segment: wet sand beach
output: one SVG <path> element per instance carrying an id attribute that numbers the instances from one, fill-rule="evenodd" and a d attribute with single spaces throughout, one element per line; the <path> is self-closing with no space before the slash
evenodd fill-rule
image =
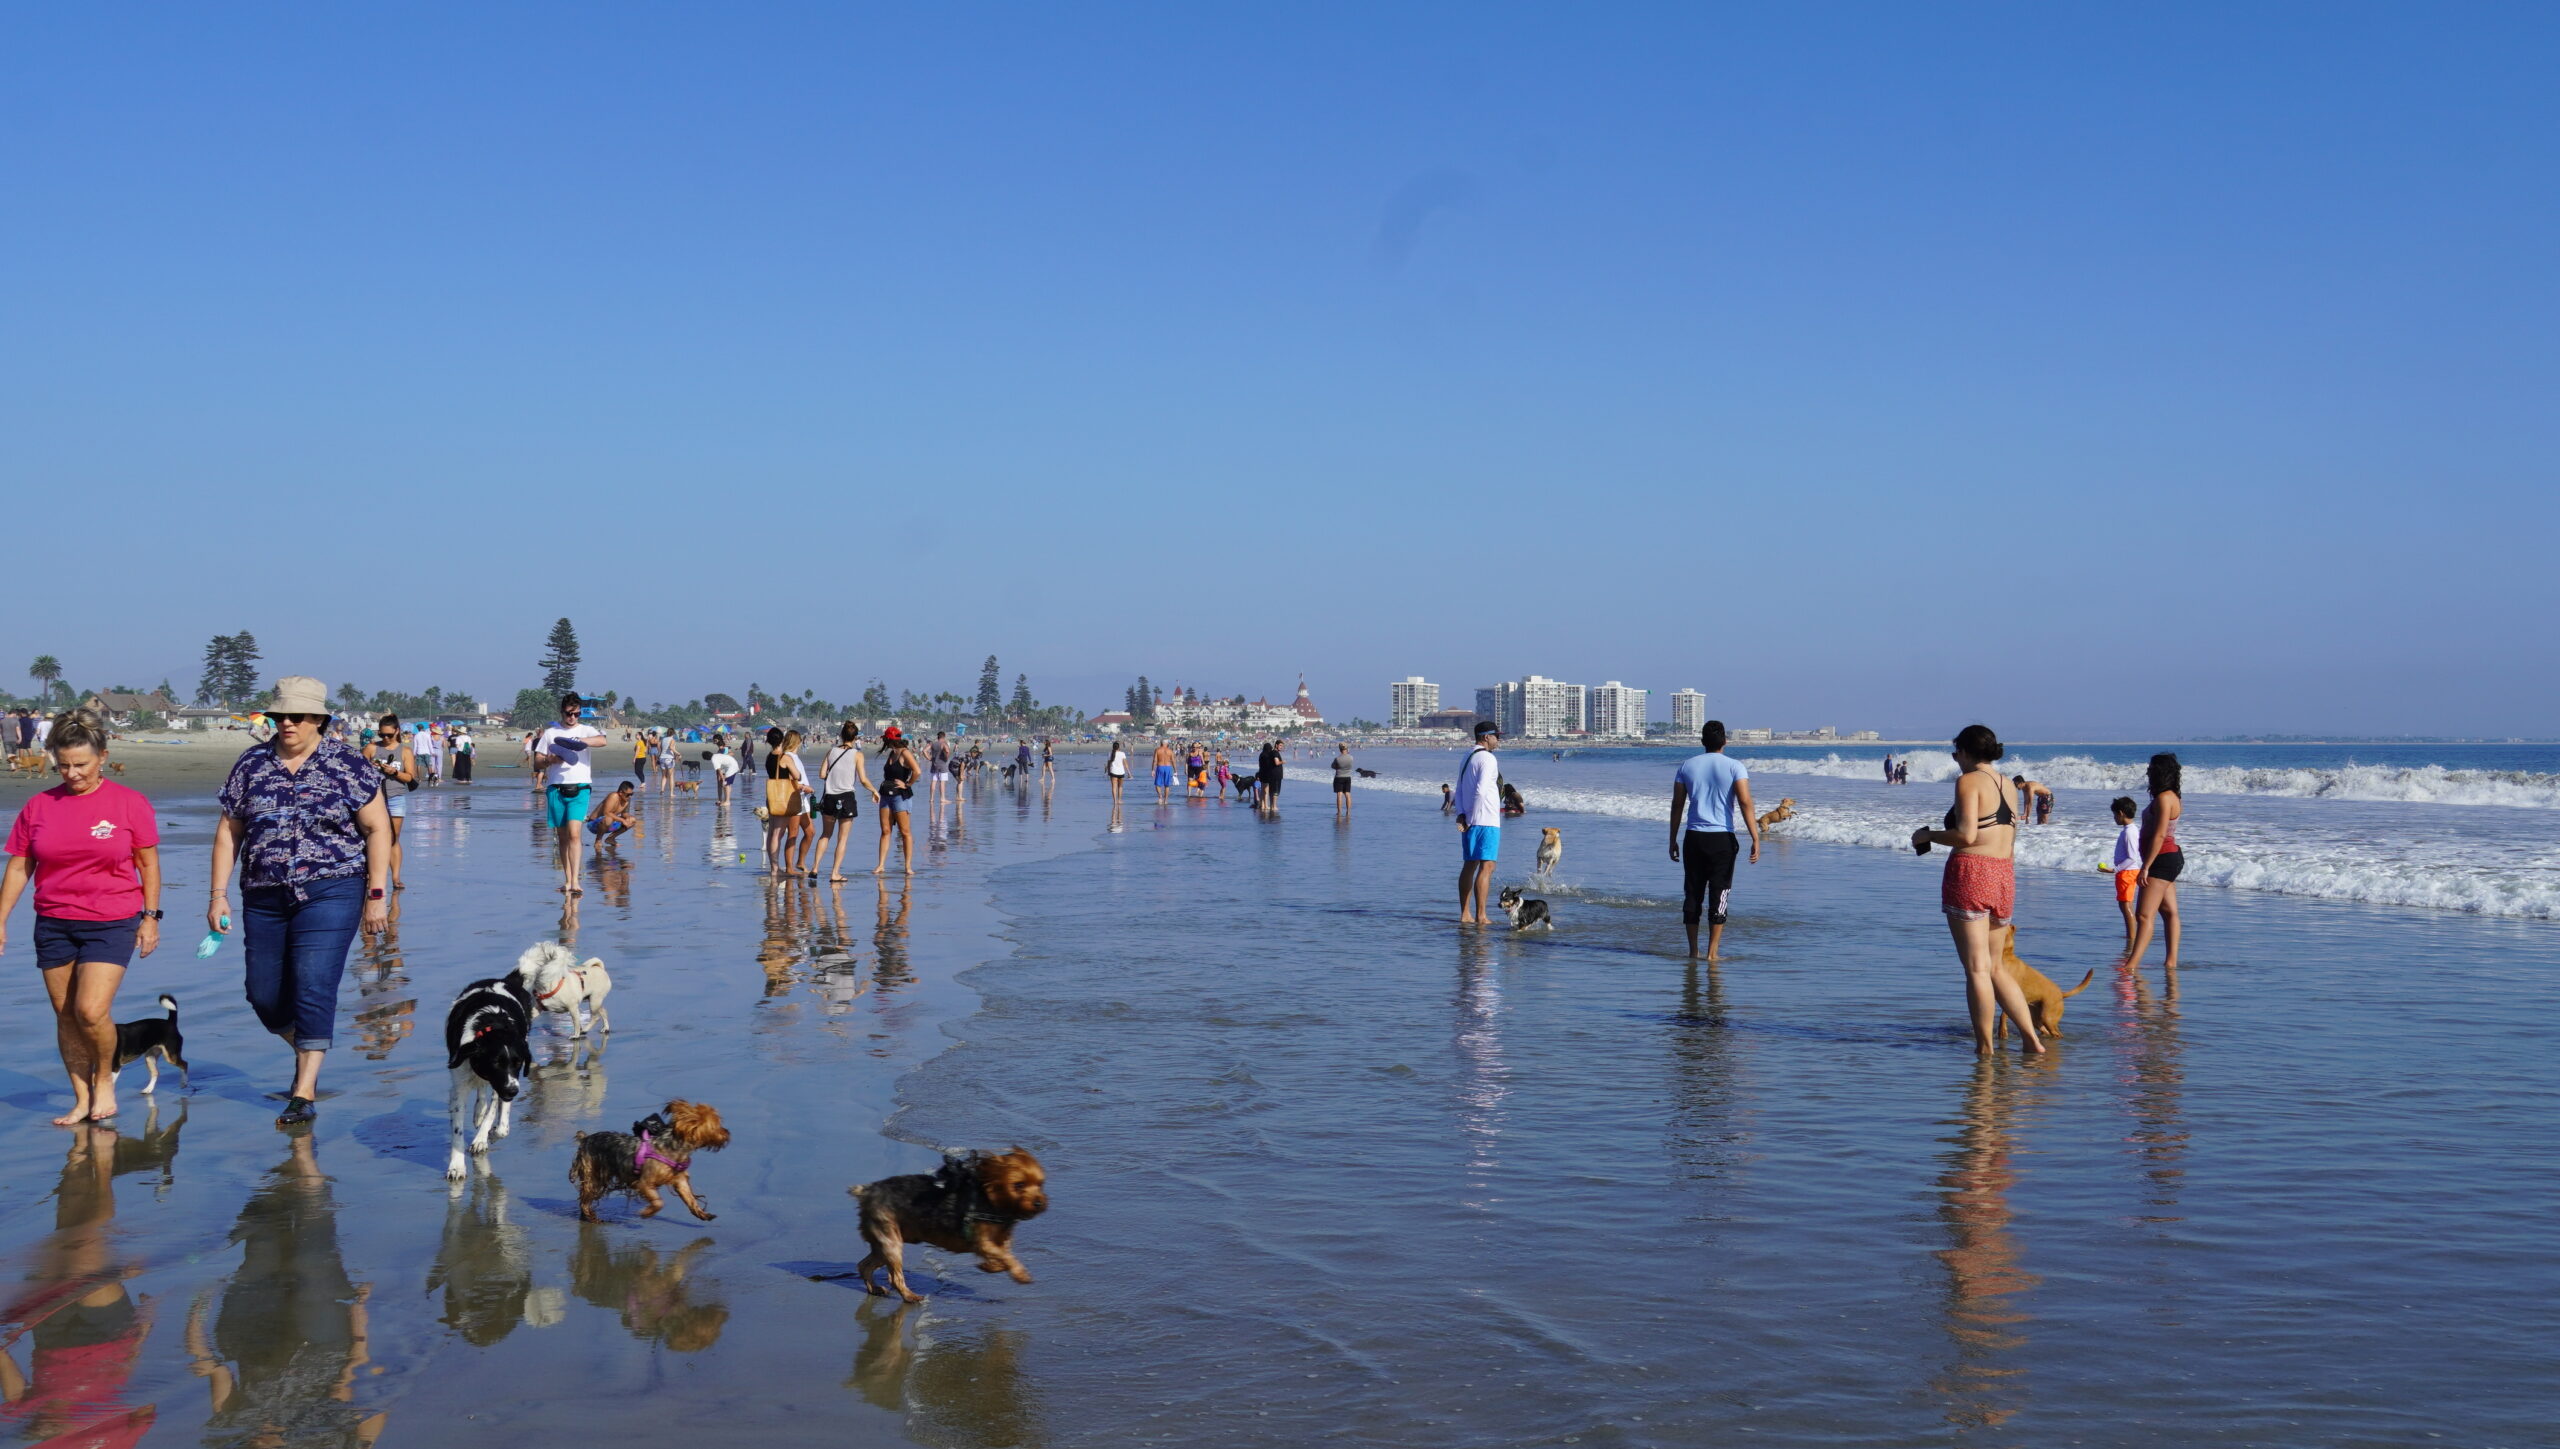
<path id="1" fill-rule="evenodd" d="M 1130 802 L 1112 821 L 1096 760 L 1065 763 L 1055 795 L 980 788 L 960 830 L 919 817 L 920 875 L 832 887 L 765 880 L 750 809 L 651 794 L 645 836 L 592 868 L 571 930 L 544 872 L 546 842 L 521 779 L 414 795 L 397 939 L 357 953 L 315 1132 L 271 1125 L 283 1057 L 240 1002 L 238 948 L 198 963 L 191 921 L 127 979 L 120 1017 L 181 998 L 197 1090 L 126 1095 L 115 1135 L 45 1126 L 64 1098 L 29 962 L 0 1042 L 0 1244 L 16 1280 L 4 1336 L 19 1372 L 78 1392 L 27 1395 L 19 1424 L 139 1424 L 151 1444 L 478 1442 L 1076 1444 L 2038 1444 L 2547 1443 L 2559 1317 L 2543 1207 L 2560 1187 L 2554 950 L 2547 923 L 2229 891 L 2190 890 L 2190 962 L 2175 983 L 2102 969 L 2116 922 L 2084 873 L 2024 868 L 2025 954 L 2066 984 L 2098 965 L 2050 1061 L 1972 1058 L 1929 862 L 1809 839 L 1780 839 L 1741 878 L 1723 965 L 1680 961 L 1676 879 L 1653 824 L 1573 812 L 1532 816 L 1567 831 L 1552 934 L 1456 929 L 1454 833 L 1432 797 L 1364 786 L 1342 825 L 1316 772 L 1297 766 L 1276 821 L 1231 804 Z M 610 1045 L 539 1039 L 540 1079 L 513 1135 L 461 1189 L 445 1184 L 441 1014 L 460 984 L 569 934 L 615 972 Z M 931 1147 L 1022 1144 L 1048 1161 L 1055 1206 L 1017 1239 L 1038 1282 L 1019 1286 L 931 1250 L 910 1258 L 925 1304 L 903 1309 L 827 1280 L 860 1256 L 847 1184 L 931 1166 Z M 694 1169 L 718 1219 L 577 1224 L 566 1172 L 574 1131 L 622 1127 L 675 1094 L 717 1104 L 737 1139 Z M 201 898 L 207 802 L 162 794 L 173 905 Z M 114 1343 L 126 1369 L 67 1376 L 72 1339 Z M 1449 757 L 1377 752 L 1368 762 L 1413 785 Z"/>

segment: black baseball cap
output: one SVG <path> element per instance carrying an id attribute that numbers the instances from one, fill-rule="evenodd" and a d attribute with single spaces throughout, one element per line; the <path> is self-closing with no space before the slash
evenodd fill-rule
<path id="1" fill-rule="evenodd" d="M 1474 731 L 1475 737 L 1480 738 L 1489 734 L 1499 736 L 1500 732 L 1499 726 L 1491 721 L 1481 721 L 1476 724 Z"/>

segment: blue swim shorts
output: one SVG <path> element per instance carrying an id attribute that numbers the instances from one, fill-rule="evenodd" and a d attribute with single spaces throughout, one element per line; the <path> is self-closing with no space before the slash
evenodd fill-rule
<path id="1" fill-rule="evenodd" d="M 35 922 L 34 939 L 37 965 L 44 970 L 90 962 L 129 967 L 137 946 L 141 915 L 110 921 L 93 921 L 38 915 Z"/>
<path id="2" fill-rule="evenodd" d="M 545 794 L 547 823 L 553 828 L 584 821 L 587 817 L 592 787 L 584 784 L 574 785 L 554 785 L 547 787 Z"/>
<path id="3" fill-rule="evenodd" d="M 1157 788 L 1170 788 L 1174 783 L 1174 767 L 1167 765 L 1155 766 L 1154 775 L 1154 783 Z"/>
<path id="4" fill-rule="evenodd" d="M 1498 860 L 1501 831 L 1500 827 L 1468 826 L 1463 831 L 1463 859 L 1467 862 L 1489 862 Z"/>

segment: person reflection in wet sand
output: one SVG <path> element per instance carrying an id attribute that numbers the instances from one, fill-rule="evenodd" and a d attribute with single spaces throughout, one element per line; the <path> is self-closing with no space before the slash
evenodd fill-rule
<path id="1" fill-rule="evenodd" d="M 1953 1148 L 1945 1157 L 1939 1217 L 1952 1245 L 1936 1254 L 1948 1277 L 1943 1316 L 1957 1356 L 1935 1385 L 1950 1401 L 1946 1420 L 1961 1427 L 1994 1427 L 2016 1414 L 2025 1396 L 2023 1383 L 2027 1314 L 2011 1299 L 2042 1281 L 2021 1266 L 2022 1250 L 2010 1230 L 2015 1213 L 2007 1200 L 2020 1175 L 2012 1165 L 2014 1123 L 2023 1073 L 2036 1068 L 1987 1058 L 1977 1064 L 1967 1088 Z"/>
<path id="2" fill-rule="evenodd" d="M 2182 1046 L 2179 1023 L 2177 971 L 2169 970 L 2156 993 L 2139 970 L 2127 968 L 2117 972 L 2117 987 L 2127 1031 L 2133 1088 L 2127 1105 L 2136 1125 L 2130 1137 L 2151 1191 L 2146 1200 L 2145 1222 L 2177 1222 L 2188 1130 L 2182 1115 Z"/>
<path id="3" fill-rule="evenodd" d="M 1471 933 L 1459 938 L 1458 974 L 1453 1004 L 1453 1047 L 1457 1057 L 1457 1117 L 1466 1152 L 1467 1203 L 1472 1207 L 1489 1210 L 1491 1203 L 1484 1195 L 1498 1190 L 1501 1173 L 1499 1146 L 1504 1129 L 1509 1070 L 1503 1054 L 1500 987 L 1496 976 L 1491 938 Z"/>
<path id="4" fill-rule="evenodd" d="M 396 894 L 389 899 L 388 921 L 383 932 L 374 938 L 359 938 L 357 955 L 349 970 L 363 1005 L 354 1015 L 359 1052 L 369 1060 L 381 1061 L 413 1030 L 415 998 L 402 999 L 410 984 L 398 938 L 404 899 Z"/>
<path id="5" fill-rule="evenodd" d="M 143 1137 L 129 1141 L 101 1123 L 76 1126 L 56 1191 L 56 1229 L 35 1251 L 24 1286 L 0 1313 L 0 1415 L 25 1441 L 85 1449 L 119 1449 L 134 1444 L 152 1427 L 157 1411 L 151 1406 L 119 1407 L 151 1325 L 150 1300 L 130 1297 L 125 1282 L 143 1269 L 116 1253 L 114 1177 L 155 1167 L 167 1181 L 185 1120 L 184 1105 L 165 1129 L 158 1121 L 158 1104 L 152 1101 Z M 23 1370 L 16 1352 L 22 1339 L 30 1341 Z"/>
<path id="6" fill-rule="evenodd" d="M 908 1323 L 909 1315 L 930 1312 L 917 1306 L 867 1296 L 854 1315 L 863 1335 L 845 1385 L 876 1407 L 931 1425 L 928 1440 L 991 1449 L 1036 1446 L 1047 1442 L 1038 1406 L 1029 1393 L 1021 1362 L 1025 1336 L 1010 1330 L 977 1327 L 960 1322 L 935 1321 L 929 1334 Z"/>
<path id="7" fill-rule="evenodd" d="M 797 880 L 777 877 L 766 881 L 764 935 L 756 957 L 765 977 L 765 995 L 768 1000 L 786 995 L 800 978 L 797 968 L 805 958 L 804 944 L 811 928 L 809 889 Z"/>
<path id="8" fill-rule="evenodd" d="M 1742 1062 L 1730 1023 L 1720 966 L 1694 957 L 1687 962 L 1681 1009 L 1670 1045 L 1673 1076 L 1673 1107 L 1666 1144 L 1673 1159 L 1688 1166 L 1695 1177 L 1717 1179 L 1738 1175 L 1750 1158 L 1748 1147 L 1752 1134 L 1746 1120 L 1747 1095 L 1740 1081 Z"/>
<path id="9" fill-rule="evenodd" d="M 668 1257 L 646 1240 L 617 1239 L 613 1231 L 599 1224 L 582 1223 L 570 1264 L 573 1291 L 585 1302 L 617 1314 L 624 1328 L 642 1342 L 661 1342 L 670 1352 L 691 1353 L 710 1348 L 720 1336 L 730 1315 L 714 1282 L 691 1276 L 698 1259 L 714 1244 L 710 1237 L 699 1238 Z"/>
<path id="10" fill-rule="evenodd" d="M 309 1130 L 291 1133 L 288 1158 L 270 1172 L 240 1211 L 231 1238 L 243 1248 L 241 1264 L 222 1285 L 220 1306 L 208 1322 L 209 1289 L 191 1308 L 184 1339 L 194 1373 L 207 1379 L 213 1403 L 203 1442 L 223 1446 L 373 1445 L 387 1424 L 387 1412 L 364 1413 L 354 1404 L 356 1379 L 370 1360 L 368 1286 L 353 1283 L 345 1269 L 336 1234 L 336 1208 L 329 1180 L 318 1166 Z"/>
<path id="11" fill-rule="evenodd" d="M 618 855 L 599 852 L 590 858 L 590 872 L 610 905 L 623 909 L 629 908 L 632 899 L 630 862 Z"/>
<path id="12" fill-rule="evenodd" d="M 527 1232 L 509 1220 L 510 1199 L 504 1185 L 492 1173 L 474 1174 L 467 1191 L 458 1183 L 451 1189 L 439 1252 L 425 1286 L 430 1294 L 442 1288 L 445 1308 L 439 1319 L 475 1346 L 488 1347 L 503 1341 L 521 1322 L 543 1327 L 559 1322 L 564 1312 L 558 1289 L 535 1289 Z"/>

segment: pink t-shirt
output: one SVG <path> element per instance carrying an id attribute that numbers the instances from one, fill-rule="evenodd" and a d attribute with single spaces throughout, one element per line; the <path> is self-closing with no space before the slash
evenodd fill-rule
<path id="1" fill-rule="evenodd" d="M 57 786 L 30 797 L 22 807 L 7 837 L 6 852 L 29 861 L 34 880 L 34 906 L 39 915 L 82 921 L 124 920 L 137 915 L 146 904 L 133 854 L 159 844 L 155 812 L 145 795 L 109 779 L 84 796 L 71 794 L 67 786 Z"/>

